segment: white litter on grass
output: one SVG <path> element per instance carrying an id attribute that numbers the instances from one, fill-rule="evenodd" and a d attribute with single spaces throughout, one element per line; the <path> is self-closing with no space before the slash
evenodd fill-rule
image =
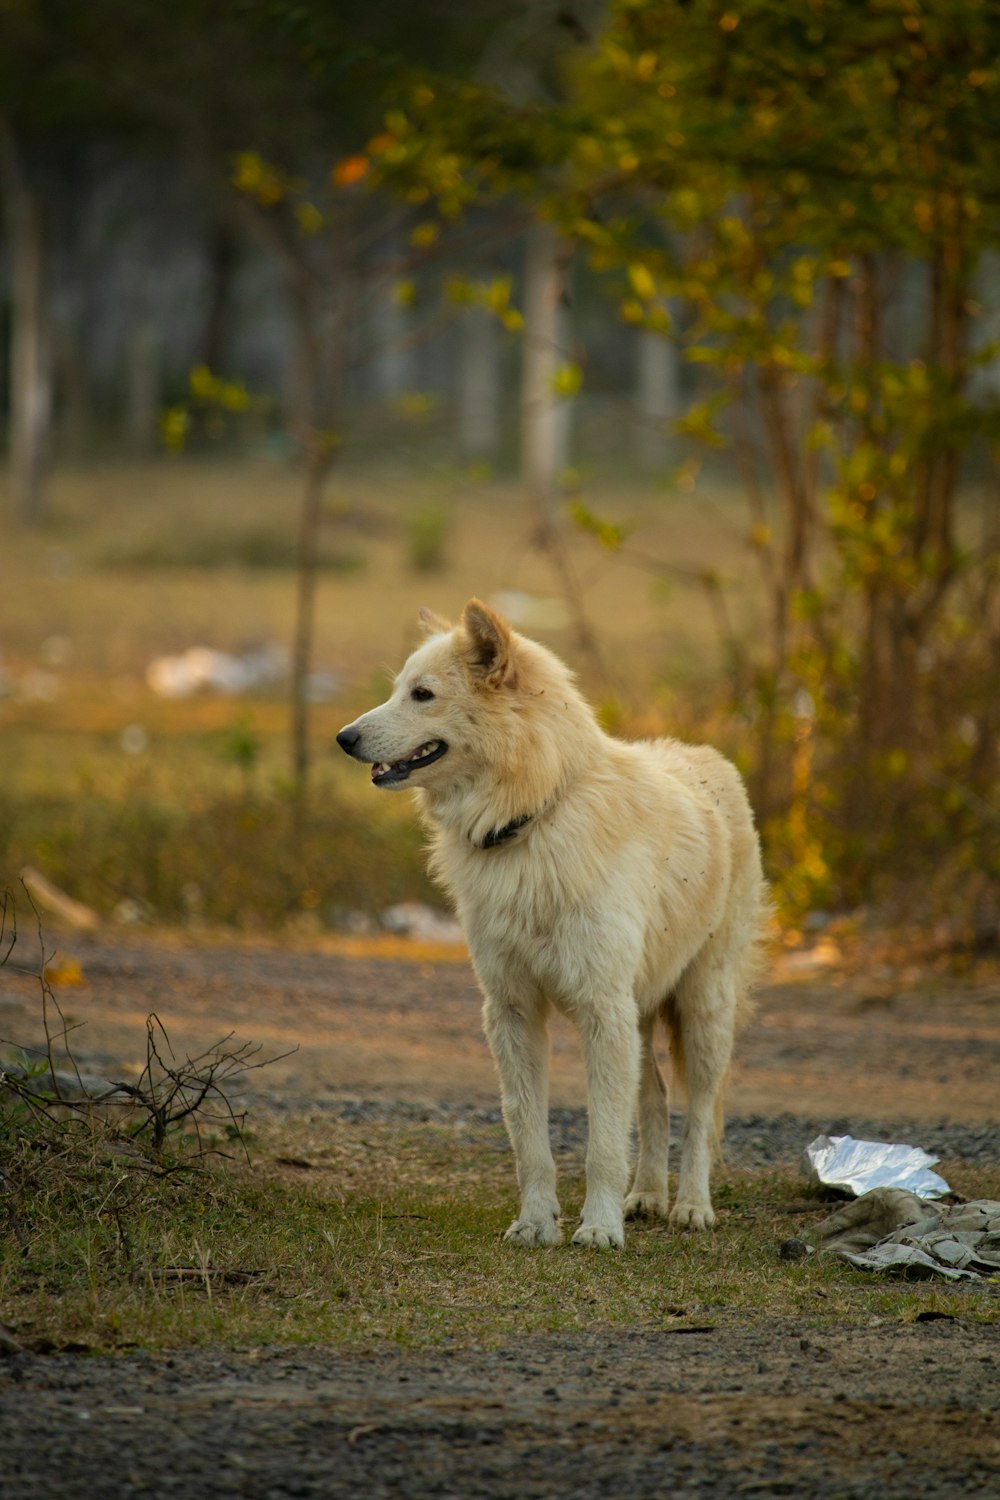
<path id="1" fill-rule="evenodd" d="M 330 701 L 340 689 L 340 680 L 332 673 L 324 671 L 311 672 L 306 681 L 306 693 L 308 700 L 313 703 L 324 703 Z"/>
<path id="2" fill-rule="evenodd" d="M 21 701 L 47 703 L 54 703 L 60 693 L 60 682 L 57 673 L 41 668 L 33 668 L 24 674 L 17 685 L 16 695 Z"/>
<path id="3" fill-rule="evenodd" d="M 48 637 L 42 642 L 39 653 L 43 664 L 47 668 L 57 670 L 68 665 L 72 658 L 73 652 L 73 644 L 68 636 L 61 634 L 55 634 Z"/>
<path id="4" fill-rule="evenodd" d="M 856 1140 L 852 1137 L 819 1135 L 806 1148 L 803 1165 L 806 1175 L 814 1182 L 857 1197 L 876 1188 L 889 1187 L 905 1189 L 924 1199 L 937 1199 L 949 1194 L 951 1189 L 944 1179 L 929 1169 L 940 1160 L 918 1147 L 902 1144 Z"/>
<path id="5" fill-rule="evenodd" d="M 149 748 L 149 735 L 143 725 L 133 723 L 127 726 L 122 730 L 119 741 L 122 749 L 127 755 L 138 756 L 144 754 Z"/>
<path id="6" fill-rule="evenodd" d="M 566 627 L 570 620 L 570 613 L 565 600 L 555 597 L 538 596 L 519 590 L 503 590 L 492 595 L 489 603 L 506 619 L 515 626 L 527 629 L 558 630 Z"/>
<path id="7" fill-rule="evenodd" d="M 214 691 L 233 696 L 280 681 L 287 675 L 288 665 L 287 652 L 275 643 L 268 643 L 237 656 L 202 645 L 193 646 L 181 654 L 156 658 L 147 667 L 146 680 L 149 687 L 158 696 L 171 699 L 186 698 L 200 691 Z"/>
<path id="8" fill-rule="evenodd" d="M 404 902 L 386 909 L 381 916 L 382 925 L 387 931 L 423 941 L 461 944 L 465 939 L 459 923 L 447 914 L 420 902 Z"/>
<path id="9" fill-rule="evenodd" d="M 142 898 L 135 898 L 125 897 L 118 901 L 112 912 L 112 919 L 116 924 L 124 926 L 133 926 L 142 925 L 150 922 L 155 914 L 150 904 Z"/>

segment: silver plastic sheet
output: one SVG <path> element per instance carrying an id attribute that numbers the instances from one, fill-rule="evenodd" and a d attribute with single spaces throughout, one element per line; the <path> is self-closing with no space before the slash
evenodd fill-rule
<path id="1" fill-rule="evenodd" d="M 930 1169 L 939 1161 L 921 1148 L 903 1144 L 865 1141 L 846 1136 L 819 1135 L 806 1147 L 804 1165 L 807 1177 L 817 1184 L 833 1188 L 853 1196 L 859 1196 L 877 1187 L 903 1188 L 924 1199 L 938 1199 L 950 1193 L 951 1189 L 944 1179 Z"/>

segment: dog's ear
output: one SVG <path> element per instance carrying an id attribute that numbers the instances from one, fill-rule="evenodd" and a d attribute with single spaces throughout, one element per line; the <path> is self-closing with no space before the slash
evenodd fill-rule
<path id="1" fill-rule="evenodd" d="M 425 634 L 430 635 L 449 633 L 453 629 L 452 624 L 427 607 L 420 607 L 419 612 L 419 623 Z"/>
<path id="2" fill-rule="evenodd" d="M 467 637 L 466 663 L 473 679 L 491 687 L 513 686 L 514 680 L 511 631 L 503 620 L 478 599 L 471 599 L 463 611 L 462 623 Z"/>

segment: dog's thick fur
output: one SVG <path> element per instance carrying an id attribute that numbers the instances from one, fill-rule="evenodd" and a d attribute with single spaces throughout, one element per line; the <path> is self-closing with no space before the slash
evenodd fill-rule
<path id="1" fill-rule="evenodd" d="M 484 1025 L 500 1077 L 504 1115 L 516 1157 L 522 1205 L 505 1237 L 518 1243 L 550 1245 L 560 1239 L 555 1167 L 548 1138 L 548 1013 L 553 1006 L 573 1018 L 582 1036 L 589 1087 L 589 1134 L 586 1197 L 574 1245 L 622 1246 L 624 1216 L 668 1214 L 668 1094 L 652 1050 L 655 1025 L 661 1019 L 669 1032 L 674 1075 L 686 1079 L 689 1104 L 672 1223 L 695 1229 L 714 1223 L 708 1175 L 721 1128 L 722 1091 L 768 905 L 752 813 L 737 770 L 715 751 L 670 740 L 628 744 L 605 735 L 569 671 L 549 650 L 516 634 L 482 602 L 471 600 L 456 628 L 423 611 L 430 637 L 405 663 L 389 700 L 342 730 L 338 740 L 347 752 L 373 765 L 373 782 L 415 788 L 432 835 L 432 872 L 454 899 L 484 996 Z M 640 1150 L 630 1190 L 628 1184 L 630 1133 L 637 1106 Z"/>

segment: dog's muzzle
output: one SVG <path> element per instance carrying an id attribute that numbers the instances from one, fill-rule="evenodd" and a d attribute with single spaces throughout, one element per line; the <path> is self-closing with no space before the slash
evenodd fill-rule
<path id="1" fill-rule="evenodd" d="M 355 724 L 350 724 L 339 731 L 336 737 L 337 743 L 344 752 L 358 759 L 357 748 L 361 739 L 361 732 Z"/>
<path id="2" fill-rule="evenodd" d="M 391 762 L 371 761 L 370 756 L 361 749 L 362 732 L 355 723 L 347 726 L 337 734 L 337 742 L 346 753 L 357 759 L 372 764 L 372 784 L 381 787 L 397 786 L 408 780 L 412 773 L 435 762 L 447 753 L 448 745 L 443 741 L 436 739 L 426 742 L 399 760 Z"/>

